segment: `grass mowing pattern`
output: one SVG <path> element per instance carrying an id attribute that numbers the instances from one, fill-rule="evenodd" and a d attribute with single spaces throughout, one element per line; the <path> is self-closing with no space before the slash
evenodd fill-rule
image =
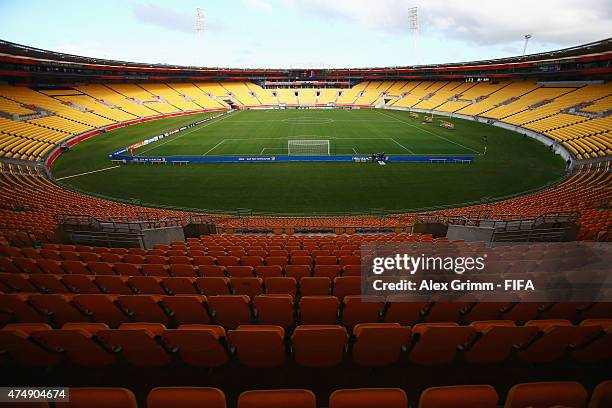
<path id="1" fill-rule="evenodd" d="M 131 165 L 63 180 L 79 189 L 122 199 L 136 199 L 146 203 L 232 211 L 238 208 L 285 213 L 366 212 L 371 208 L 400 209 L 452 205 L 504 196 L 539 187 L 563 176 L 563 161 L 538 142 L 511 131 L 471 121 L 453 119 L 455 130 L 444 129 L 434 124 L 424 124 L 403 111 L 355 110 L 289 110 L 285 111 L 243 111 L 176 135 L 139 149 L 136 153 L 142 155 L 190 155 L 259 154 L 263 148 L 286 148 L 288 138 L 332 140 L 332 154 L 343 154 L 347 148 L 366 154 L 381 151 L 391 154 L 408 154 L 407 148 L 416 154 L 470 154 L 487 146 L 487 153 L 471 164 L 390 163 L 386 166 L 360 163 L 216 163 L 181 166 L 163 165 Z M 53 170 L 54 177 L 63 177 L 109 167 L 108 152 L 202 118 L 203 113 L 134 125 L 109 132 L 80 143 L 56 161 Z"/>

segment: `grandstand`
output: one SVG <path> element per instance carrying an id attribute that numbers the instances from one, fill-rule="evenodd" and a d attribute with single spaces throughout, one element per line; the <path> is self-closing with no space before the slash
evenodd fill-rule
<path id="1" fill-rule="evenodd" d="M 270 407 L 389 408 L 508 407 L 612 407 L 612 301 L 607 283 L 610 278 L 612 128 L 611 39 L 580 47 L 500 60 L 430 66 L 313 70 L 306 81 L 297 80 L 301 70 L 211 69 L 130 63 L 71 56 L 0 41 L 0 369 L 6 386 L 70 386 L 70 402 L 41 402 L 39 407 Z M 173 205 L 146 205 L 133 198 L 128 190 L 121 199 L 79 189 L 68 180 L 113 169 L 128 168 L 152 172 L 171 171 L 177 186 L 186 190 L 210 186 L 181 184 L 193 165 L 207 177 L 224 178 L 221 167 L 162 161 L 157 165 L 104 160 L 105 167 L 54 178 L 56 160 L 73 155 L 83 162 L 103 159 L 86 155 L 96 141 L 108 148 L 122 136 L 118 128 L 135 131 L 122 145 L 133 158 L 136 149 L 177 133 L 182 136 L 242 111 L 267 110 L 261 114 L 296 108 L 347 111 L 366 110 L 397 127 L 407 124 L 392 114 L 413 112 L 412 129 L 422 115 L 441 116 L 448 132 L 458 132 L 454 119 L 469 120 L 513 131 L 527 140 L 536 139 L 562 158 L 566 166 L 563 179 L 503 198 L 483 198 L 464 204 L 391 212 L 373 207 L 368 213 L 260 214 L 246 207 L 200 213 Z M 449 301 L 428 293 L 418 300 L 403 295 L 370 297 L 363 294 L 370 280 L 362 264 L 372 244 L 449 256 L 484 255 L 489 263 L 475 279 L 496 278 L 523 280 L 554 275 L 549 299 L 531 299 L 527 291 L 511 290 L 512 299 L 479 298 L 472 294 Z M 301 119 L 271 119 L 264 127 L 280 122 L 299 128 L 301 121 L 315 127 L 329 122 L 306 111 Z M 434 120 L 422 137 L 428 134 L 475 153 L 475 161 L 487 159 L 452 133 L 432 134 Z M 451 166 L 461 180 L 464 163 L 440 164 L 434 160 L 426 164 L 372 163 L 368 172 L 394 166 Z M 571 279 L 597 276 L 598 289 L 587 296 Z M 148 140 L 136 139 L 139 123 L 160 123 Z M 241 138 L 221 140 L 201 155 L 186 137 L 184 147 L 201 158 L 221 144 L 240 143 Z M 135 172 L 134 183 L 144 183 L 153 191 L 158 179 Z M 291 191 L 295 174 L 287 174 L 272 181 Z M 245 158 L 275 161 L 282 153 L 269 156 L 263 150 Z M 254 131 L 257 120 L 247 120 L 229 125 Z M 360 166 L 364 154 L 353 148 L 350 165 Z M 248 193 L 264 187 L 242 182 L 239 187 Z M 293 140 L 320 140 L 320 135 L 298 134 Z M 63 73 L 31 67 L 63 65 Z M 409 156 L 418 156 L 396 140 L 389 139 Z M 324 137 L 328 153 L 336 135 Z M 335 175 L 324 170 L 318 184 Z M 174 119 L 173 128 L 160 124 Z"/>
<path id="2" fill-rule="evenodd" d="M 75 87 L 69 95 L 48 95 L 9 86 L 0 89 L 6 108 L 2 111 L 12 118 L 0 131 L 19 137 L 27 137 L 25 128 L 21 134 L 15 128 L 24 122 L 15 119 L 28 114 L 27 105 L 36 105 L 52 115 L 30 119 L 26 123 L 66 133 L 66 137 L 109 125 L 140 117 L 149 117 L 162 114 L 199 111 L 227 106 L 223 98 L 231 100 L 238 106 L 249 107 L 287 105 L 291 106 L 306 105 L 349 104 L 373 106 L 384 92 L 388 89 L 410 89 L 391 102 L 390 106 L 481 116 L 535 131 L 564 144 L 576 158 L 604 157 L 611 154 L 609 128 L 610 124 L 607 116 L 610 93 L 610 85 L 588 84 L 571 87 L 555 87 L 524 81 L 495 84 L 478 84 L 458 82 L 387 82 L 376 83 L 377 91 L 355 87 L 348 90 L 327 88 L 294 90 L 287 89 L 265 90 L 254 84 L 238 83 L 227 83 L 220 85 L 198 85 L 191 83 L 132 85 L 109 87 L 95 85 Z M 1 148 L 4 156 L 21 151 L 8 143 Z M 30 97 L 33 103 L 23 103 L 25 97 Z M 585 105 L 577 110 L 571 109 L 578 105 Z M 214 100 L 208 95 L 216 95 Z"/>

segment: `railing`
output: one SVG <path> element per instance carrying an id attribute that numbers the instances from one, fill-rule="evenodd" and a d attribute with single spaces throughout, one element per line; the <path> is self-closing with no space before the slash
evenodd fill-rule
<path id="1" fill-rule="evenodd" d="M 99 229 L 100 227 L 100 221 L 96 218 L 90 215 L 80 214 L 57 214 L 54 218 L 59 224 L 72 226 L 75 227 L 86 226 L 84 227 Z"/>
<path id="2" fill-rule="evenodd" d="M 78 231 L 69 234 L 71 241 L 72 242 L 84 245 L 127 248 L 133 247 L 136 248 L 144 248 L 144 235 L 141 233 L 136 233 L 132 232 L 128 234 L 124 233 L 103 231 L 98 232 L 90 231 Z"/>
<path id="3" fill-rule="evenodd" d="M 185 225 L 185 217 L 176 216 L 172 217 L 167 216 L 161 217 L 146 213 L 134 216 L 102 216 L 96 217 L 88 215 L 59 214 L 54 217 L 59 223 L 70 229 L 75 228 L 81 231 L 85 227 L 88 229 L 110 232 L 134 232 L 149 229 Z"/>
<path id="4" fill-rule="evenodd" d="M 544 229 L 517 230 L 511 231 L 506 230 L 502 231 L 495 231 L 493 235 L 492 241 L 497 242 L 538 242 L 542 241 L 551 242 L 559 242 L 564 240 L 567 228 L 548 228 Z"/>
<path id="5" fill-rule="evenodd" d="M 294 217 L 246 215 L 247 216 L 233 215 L 198 214 L 179 216 L 159 216 L 149 213 L 144 213 L 133 216 L 119 216 L 97 217 L 86 215 L 76 215 L 60 214 L 55 217 L 59 223 L 71 227 L 84 227 L 112 232 L 140 231 L 147 229 L 187 225 L 193 223 L 211 223 L 223 228 L 232 228 L 236 231 L 270 231 L 276 228 L 289 228 L 305 232 L 329 231 L 338 228 L 350 228 L 356 231 L 372 230 L 387 231 L 399 228 L 404 229 L 417 223 L 435 223 L 492 227 L 499 231 L 527 230 L 535 228 L 545 223 L 570 222 L 576 221 L 580 213 L 548 213 L 535 217 L 522 214 L 496 214 L 484 212 L 476 212 L 465 215 L 453 215 L 449 216 L 433 213 L 398 215 L 379 215 L 375 211 L 373 215 L 311 217 Z"/>

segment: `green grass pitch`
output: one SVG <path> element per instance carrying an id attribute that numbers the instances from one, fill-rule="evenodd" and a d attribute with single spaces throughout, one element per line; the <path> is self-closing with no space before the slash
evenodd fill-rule
<path id="1" fill-rule="evenodd" d="M 540 187 L 563 176 L 563 161 L 538 142 L 511 131 L 467 120 L 449 119 L 455 126 L 454 130 L 440 128 L 437 116 L 432 123 L 424 123 L 401 110 L 292 110 L 238 111 L 137 149 L 135 154 L 145 156 L 178 155 L 281 155 L 287 153 L 287 139 L 330 140 L 331 155 L 367 154 L 384 151 L 388 154 L 442 154 L 477 155 L 473 164 L 388 163 L 385 167 L 369 163 L 207 163 L 182 166 L 142 164 L 118 165 L 109 162 L 108 153 L 133 143 L 213 114 L 209 113 L 171 118 L 135 125 L 105 133 L 83 142 L 58 158 L 52 170 L 58 182 L 80 190 L 120 200 L 132 200 L 151 205 L 185 207 L 197 210 L 220 210 L 231 212 L 239 208 L 248 208 L 262 213 L 307 214 L 367 212 L 373 209 L 400 210 L 459 205 L 480 200 L 490 200 Z"/>
<path id="2" fill-rule="evenodd" d="M 269 110 L 267 111 L 239 111 L 225 117 L 136 150 L 134 154 L 144 156 L 167 156 L 171 155 L 194 156 L 243 155 L 287 155 L 288 140 L 329 140 L 331 155 L 368 155 L 374 152 L 385 152 L 389 154 L 477 154 L 482 152 L 484 148 L 482 141 L 462 137 L 455 132 L 438 127 L 434 124 L 418 126 L 421 122 L 410 117 L 405 118 L 380 110 Z"/>

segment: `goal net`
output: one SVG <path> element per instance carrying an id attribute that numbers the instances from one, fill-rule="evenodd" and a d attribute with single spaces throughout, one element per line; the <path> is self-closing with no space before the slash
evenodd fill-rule
<path id="1" fill-rule="evenodd" d="M 330 145 L 329 140 L 288 140 L 288 155 L 298 156 L 301 155 L 305 156 L 312 155 L 330 155 Z"/>

